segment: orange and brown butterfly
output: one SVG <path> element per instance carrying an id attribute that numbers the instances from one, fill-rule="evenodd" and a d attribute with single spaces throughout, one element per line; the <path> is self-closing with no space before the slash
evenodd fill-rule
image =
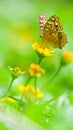
<path id="1" fill-rule="evenodd" d="M 60 48 L 60 49 L 65 46 L 65 45 L 67 42 L 67 37 L 65 33 L 63 31 L 62 33 L 63 27 L 60 23 L 59 18 L 59 17 L 55 15 L 50 18 L 47 20 L 44 14 L 40 14 L 39 19 L 40 31 L 40 35 L 42 39 L 42 40 L 50 45 L 55 48 Z"/>

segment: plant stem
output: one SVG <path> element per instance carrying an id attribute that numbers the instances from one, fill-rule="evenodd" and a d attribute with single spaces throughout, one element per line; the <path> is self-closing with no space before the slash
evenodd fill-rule
<path id="1" fill-rule="evenodd" d="M 31 77 L 29 77 L 25 84 L 25 86 L 28 85 L 28 84 L 31 79 Z"/>
<path id="2" fill-rule="evenodd" d="M 38 65 L 39 64 L 40 65 L 42 58 L 39 57 Z"/>
<path id="3" fill-rule="evenodd" d="M 20 106 L 22 106 L 23 101 L 24 97 L 23 92 L 21 95 L 20 102 Z M 29 77 L 24 86 L 27 86 L 29 82 L 31 79 L 30 77 Z"/>
<path id="4" fill-rule="evenodd" d="M 61 63 L 59 66 L 52 76 L 48 81 L 47 79 L 47 83 L 44 84 L 42 88 L 43 90 L 44 86 L 48 86 L 48 84 L 50 84 L 58 74 L 61 69 Z"/>
<path id="5" fill-rule="evenodd" d="M 12 77 L 10 85 L 8 90 L 6 94 L 7 97 L 11 89 L 13 82 L 15 78 L 13 77 Z"/>
<path id="6" fill-rule="evenodd" d="M 46 57 L 39 57 L 38 65 L 39 64 L 40 65 L 42 60 Z"/>
<path id="7" fill-rule="evenodd" d="M 22 107 L 23 103 L 23 101 L 24 95 L 22 93 L 20 100 L 20 107 Z"/>
<path id="8" fill-rule="evenodd" d="M 35 98 L 37 98 L 36 87 L 36 75 L 35 77 L 35 86 L 34 84 L 35 88 Z"/>
<path id="9" fill-rule="evenodd" d="M 57 75 L 61 69 L 61 65 L 60 64 L 58 68 L 52 76 L 50 80 L 49 79 L 48 84 L 52 83 L 51 82 Z"/>

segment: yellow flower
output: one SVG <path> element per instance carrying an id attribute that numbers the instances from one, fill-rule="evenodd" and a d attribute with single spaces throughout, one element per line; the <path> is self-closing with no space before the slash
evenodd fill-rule
<path id="1" fill-rule="evenodd" d="M 54 51 L 55 50 L 52 50 L 45 48 L 43 54 L 44 52 L 44 56 L 51 56 Z"/>
<path id="2" fill-rule="evenodd" d="M 27 99 L 31 99 L 35 98 L 35 89 L 31 86 L 26 86 L 26 87 L 22 85 L 21 84 L 18 88 L 18 89 L 22 94 L 23 92 L 24 97 Z M 36 98 L 42 98 L 44 95 L 39 89 L 36 89 Z"/>
<path id="3" fill-rule="evenodd" d="M 69 52 L 65 51 L 63 54 L 63 56 L 68 62 L 72 62 L 73 60 L 73 54 Z"/>
<path id="4" fill-rule="evenodd" d="M 38 49 L 39 45 L 40 44 L 35 43 L 33 44 L 32 45 L 32 46 L 34 50 Z"/>
<path id="5" fill-rule="evenodd" d="M 73 60 L 73 53 L 66 51 L 64 52 L 63 52 L 61 60 L 61 63 L 64 65 L 71 63 Z"/>
<path id="6" fill-rule="evenodd" d="M 37 64 L 32 63 L 30 66 L 29 70 L 28 71 L 30 75 L 31 76 L 37 75 L 35 76 L 40 77 L 41 77 L 41 73 L 45 73 L 45 70 L 43 69 Z"/>
<path id="7" fill-rule="evenodd" d="M 9 97 L 5 97 L 0 100 L 5 101 L 9 101 L 14 103 L 17 102 L 13 99 Z"/>
<path id="8" fill-rule="evenodd" d="M 52 50 L 47 48 L 42 44 L 35 43 L 33 44 L 32 45 L 33 49 L 39 54 L 43 56 L 51 56 L 52 54 L 55 50 Z"/>
<path id="9" fill-rule="evenodd" d="M 13 77 L 16 78 L 21 75 L 26 73 L 26 71 L 20 71 L 22 70 L 18 67 L 15 68 L 9 67 L 9 69 Z"/>

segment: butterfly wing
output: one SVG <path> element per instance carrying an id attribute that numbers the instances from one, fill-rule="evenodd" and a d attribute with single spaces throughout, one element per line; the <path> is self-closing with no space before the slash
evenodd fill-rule
<path id="1" fill-rule="evenodd" d="M 54 15 L 55 16 L 53 16 L 49 19 L 47 21 L 44 26 L 43 33 L 43 38 L 42 36 L 43 41 L 47 42 L 48 44 L 55 48 L 62 48 L 67 42 L 67 38 L 65 33 L 61 32 L 61 31 L 63 28 L 59 21 L 59 17 L 58 17 Z"/>
<path id="2" fill-rule="evenodd" d="M 45 25 L 47 21 L 47 20 L 44 14 L 40 14 L 39 19 L 40 31 L 40 36 L 43 37 L 43 30 Z"/>
<path id="3" fill-rule="evenodd" d="M 67 42 L 67 37 L 65 33 L 63 32 L 58 32 L 57 35 L 57 40 L 56 47 L 62 49 L 60 48 L 64 47 Z"/>
<path id="4" fill-rule="evenodd" d="M 65 46 L 65 45 L 67 42 L 67 37 L 65 33 L 63 32 L 55 32 L 57 33 L 53 33 L 50 35 L 51 34 L 46 34 L 45 37 L 46 38 L 42 40 L 46 42 L 54 48 L 60 48 L 60 49 Z"/>
<path id="5" fill-rule="evenodd" d="M 59 19 L 59 17 L 58 17 L 54 15 L 54 17 L 53 15 L 50 19 L 49 18 L 45 24 L 43 31 L 43 36 L 45 33 L 49 33 L 49 34 L 57 32 L 62 30 L 63 28 L 64 27 L 60 24 Z"/>
<path id="6" fill-rule="evenodd" d="M 47 33 L 46 32 L 43 38 L 43 42 L 48 44 L 52 46 L 54 48 L 58 48 L 58 40 L 57 36 L 58 38 L 58 33 L 52 33 L 51 35 Z"/>

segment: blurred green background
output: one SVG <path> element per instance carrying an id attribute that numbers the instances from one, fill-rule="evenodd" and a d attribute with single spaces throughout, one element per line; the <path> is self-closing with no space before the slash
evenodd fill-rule
<path id="1" fill-rule="evenodd" d="M 0 92 L 4 91 L 4 89 L 9 83 L 9 77 L 8 66 L 16 67 L 17 66 L 21 67 L 23 69 L 27 69 L 29 65 L 33 62 L 38 63 L 38 58 L 31 46 L 32 43 L 36 42 L 40 42 L 41 40 L 39 36 L 40 35 L 39 28 L 38 18 L 40 13 L 43 12 L 46 16 L 48 18 L 52 16 L 53 15 L 58 15 L 60 18 L 60 20 L 64 27 L 64 31 L 67 35 L 68 43 L 62 50 L 68 50 L 72 52 L 73 50 L 73 42 L 72 44 L 73 36 L 73 20 L 72 16 L 73 8 L 73 2 L 70 0 L 71 1 L 65 0 L 67 1 L 59 0 L 55 0 L 57 1 L 51 0 L 52 1 L 48 0 L 34 0 L 36 1 L 30 0 L 32 1 L 28 0 L 0 0 L 0 74 L 0 85 L 2 89 L 0 89 Z M 53 61 L 50 61 L 52 58 L 51 59 L 50 57 L 47 63 L 45 60 L 46 63 L 47 64 L 43 66 L 51 71 L 57 66 L 59 60 L 56 54 L 62 51 L 58 49 L 56 49 L 56 51 L 53 57 L 53 59 Z M 73 72 L 72 65 L 70 65 L 60 73 L 60 75 L 63 74 L 63 77 L 60 76 L 58 79 L 62 80 L 66 78 L 65 84 L 66 86 L 66 82 L 72 78 L 73 78 L 72 74 Z M 55 59 L 55 64 L 54 62 L 54 57 Z M 52 67 L 51 64 L 52 62 L 53 62 Z M 68 87 L 68 82 L 67 85 Z"/>
<path id="2" fill-rule="evenodd" d="M 60 20 L 62 24 L 64 27 L 64 31 L 67 35 L 68 43 L 62 50 L 56 49 L 56 51 L 52 57 L 46 58 L 42 61 L 41 66 L 45 69 L 46 69 L 49 76 L 54 72 L 58 65 L 59 61 L 59 56 L 58 56 L 61 51 L 67 50 L 71 52 L 73 52 L 73 1 L 71 0 L 0 0 L 0 97 L 4 95 L 6 92 L 10 82 L 11 78 L 11 76 L 8 70 L 8 66 L 10 66 L 14 67 L 19 66 L 22 70 L 26 70 L 32 62 L 37 63 L 38 63 L 38 58 L 36 54 L 32 48 L 32 43 L 41 41 L 40 37 L 39 26 L 38 18 L 40 13 L 44 13 L 48 19 L 50 17 L 53 15 L 56 15 L 60 17 Z M 50 94 L 55 95 L 61 92 L 69 91 L 72 92 L 73 90 L 73 63 L 72 63 L 66 67 L 67 68 L 62 69 L 58 75 L 53 82 L 47 89 Z M 15 91 L 15 86 L 16 86 L 23 81 L 21 80 L 17 80 L 19 81 L 15 83 L 13 88 L 13 91 Z M 41 86 L 41 81 L 42 83 L 43 79 L 39 79 L 41 80 L 38 80 L 38 85 Z M 1 127 L 3 127 L 2 124 Z"/>

